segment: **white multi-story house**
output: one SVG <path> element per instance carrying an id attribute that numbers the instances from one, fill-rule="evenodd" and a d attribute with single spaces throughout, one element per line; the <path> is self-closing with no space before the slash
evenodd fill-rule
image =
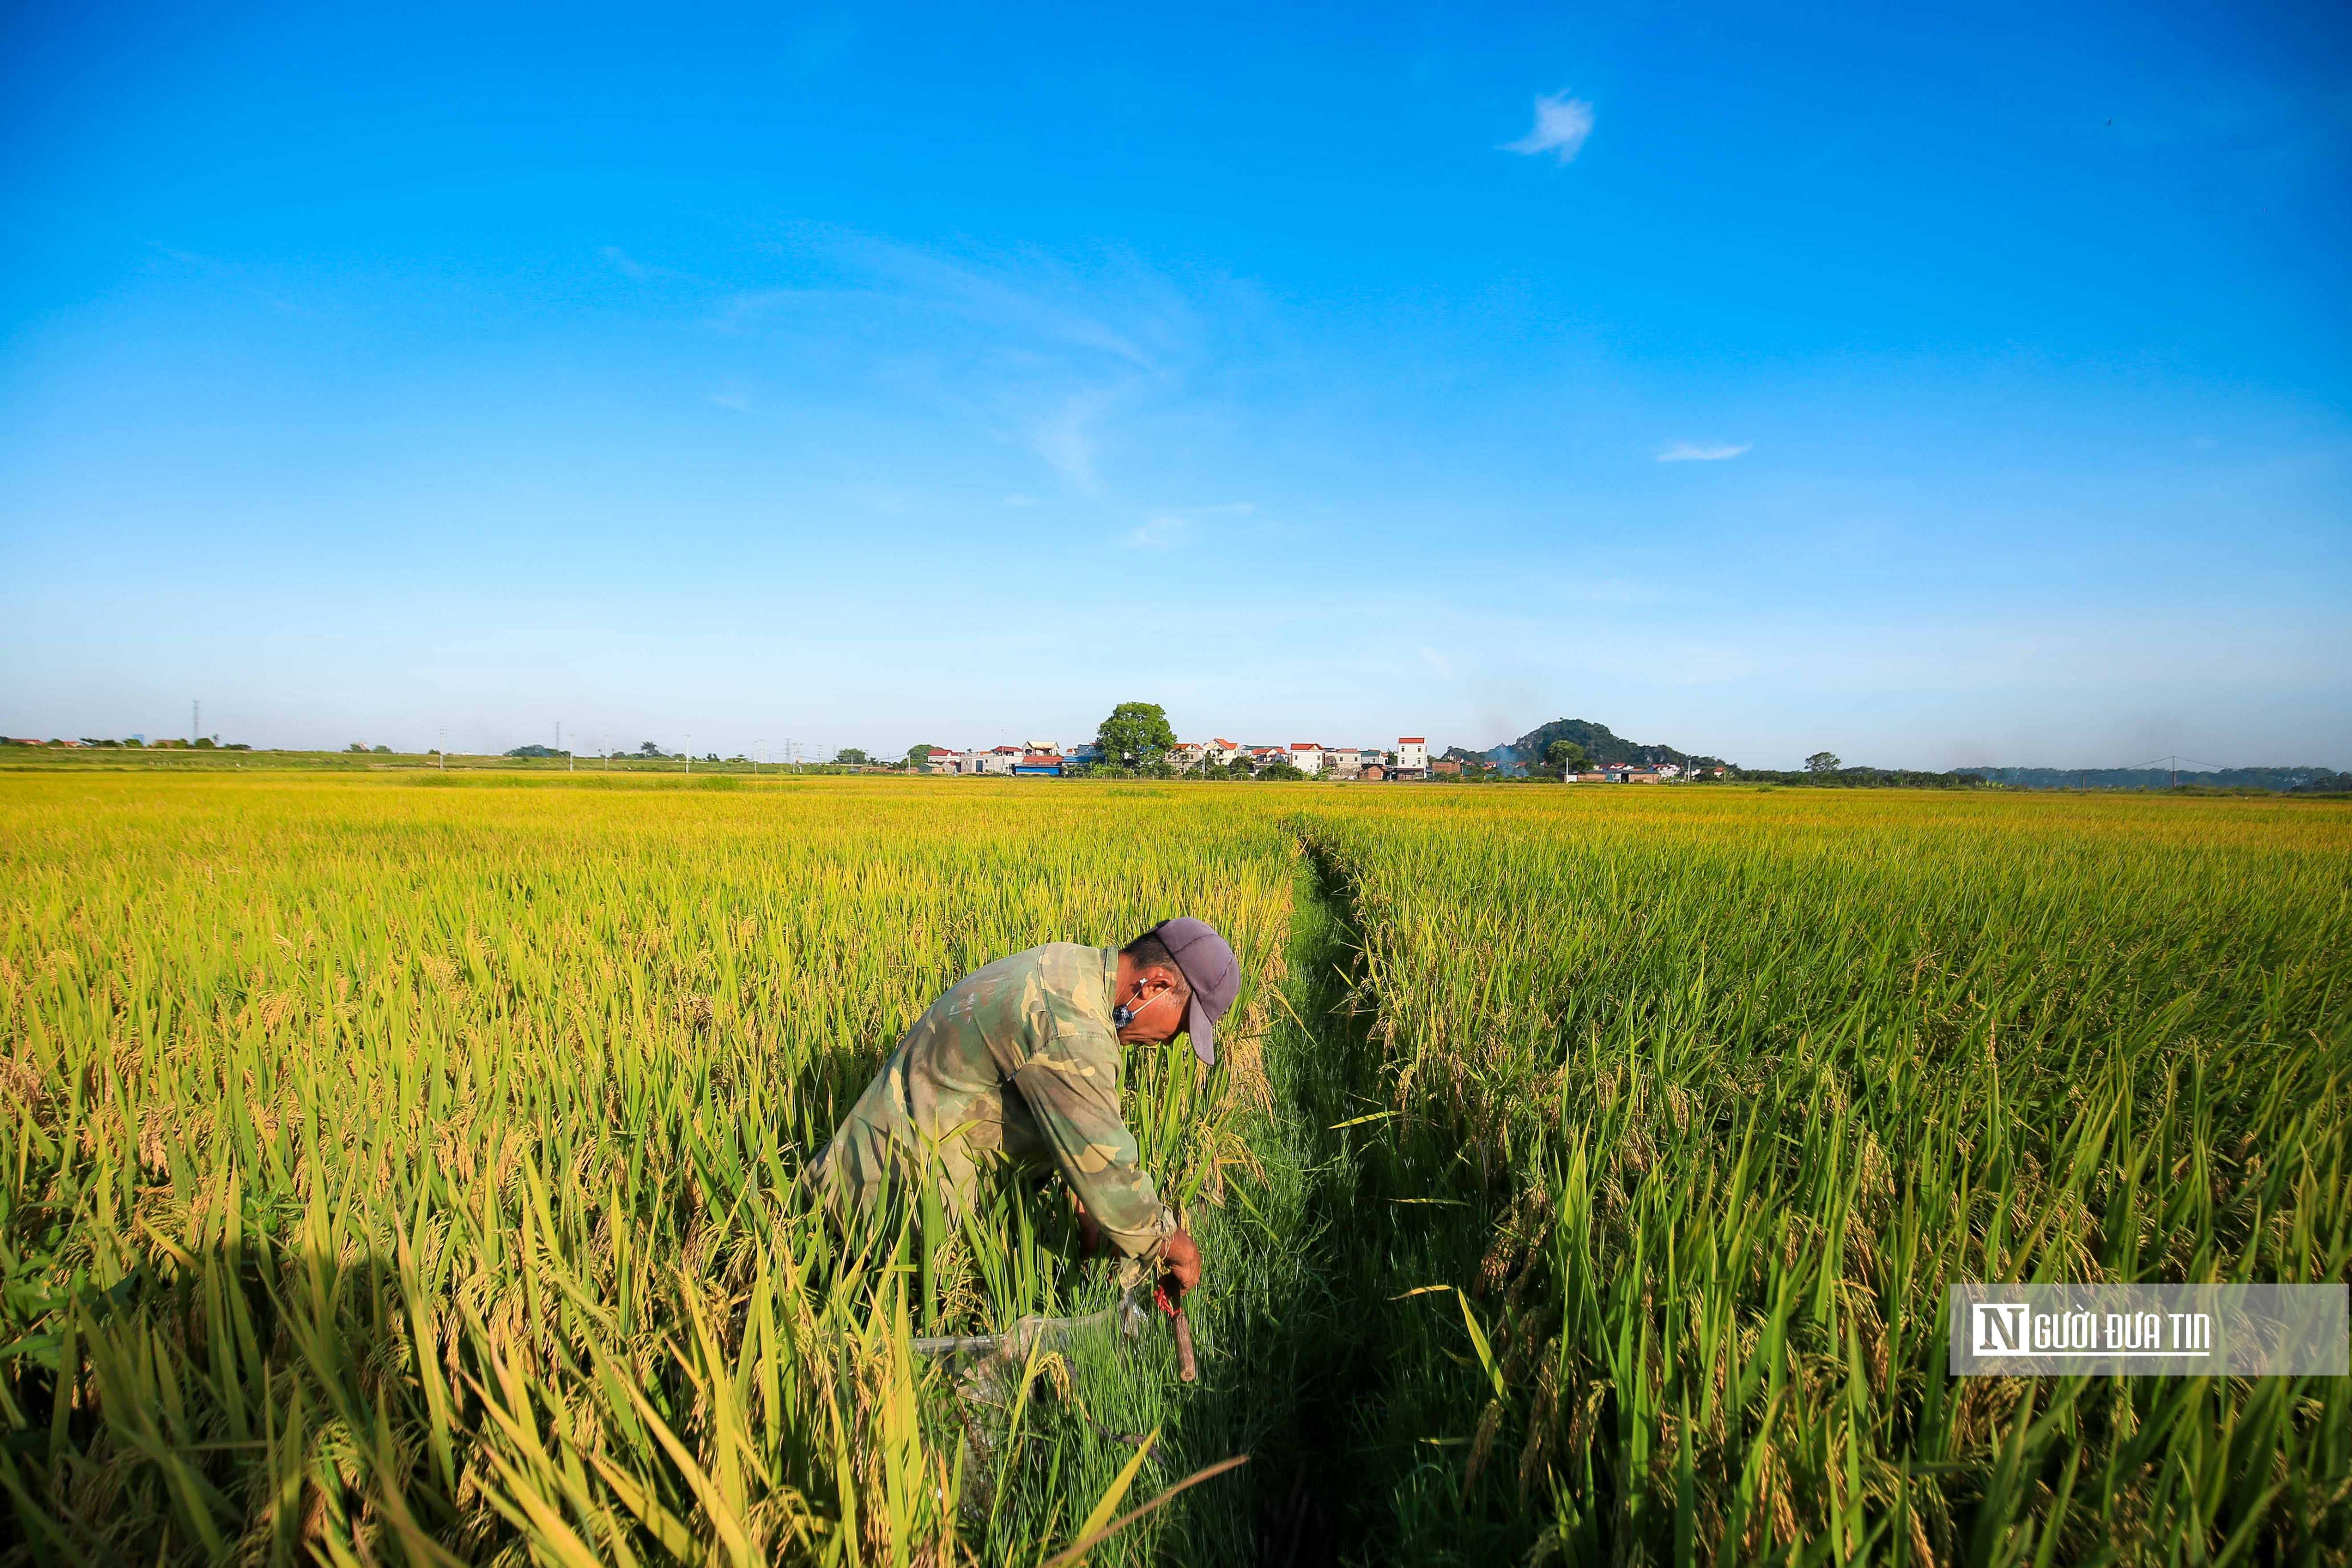
<path id="1" fill-rule="evenodd" d="M 1289 760 L 1299 771 L 1311 776 L 1320 774 L 1324 766 L 1324 753 L 1319 742 L 1292 742 L 1289 747 Z"/>
<path id="2" fill-rule="evenodd" d="M 1429 764 L 1425 737 L 1399 737 L 1391 776 L 1401 778 L 1423 778 L 1427 776 Z"/>
<path id="3" fill-rule="evenodd" d="M 1200 765 L 1208 753 L 1209 748 L 1205 742 L 1178 742 L 1168 753 L 1168 761 L 1181 771 L 1192 769 Z"/>
<path id="4" fill-rule="evenodd" d="M 1354 747 L 1333 747 L 1325 749 L 1324 755 L 1325 769 L 1335 778 L 1353 779 L 1360 775 L 1364 758 L 1360 749 Z"/>
<path id="5" fill-rule="evenodd" d="M 1669 779 L 1679 777 L 1685 770 L 1679 765 L 1670 762 L 1658 764 L 1656 770 L 1661 779 Z"/>
<path id="6" fill-rule="evenodd" d="M 1229 766 L 1233 762 L 1245 753 L 1246 748 L 1223 738 L 1217 738 L 1208 744 L 1206 751 L 1206 760 L 1217 766 Z"/>
<path id="7" fill-rule="evenodd" d="M 1020 748 L 1007 745 L 985 750 L 976 750 L 963 756 L 960 772 L 968 775 L 994 774 L 1010 775 L 1023 753 Z"/>

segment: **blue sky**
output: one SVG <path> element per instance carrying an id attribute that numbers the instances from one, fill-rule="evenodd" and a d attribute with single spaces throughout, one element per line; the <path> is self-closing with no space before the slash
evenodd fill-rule
<path id="1" fill-rule="evenodd" d="M 722 750 L 1079 738 L 1118 700 L 1161 700 L 1185 735 L 1360 743 L 1409 732 L 1483 746 L 1560 714 L 1766 766 L 1822 748 L 1889 765 L 2126 763 L 2176 750 L 2221 763 L 2352 763 L 2352 22 L 2341 6 L 2022 6 L 1902 16 L 1887 6 L 1023 10 L 152 8 L 32 4 L 0 18 L 0 731 L 38 734 L 184 733 L 192 698 L 229 740 L 491 750 L 553 736 Z"/>

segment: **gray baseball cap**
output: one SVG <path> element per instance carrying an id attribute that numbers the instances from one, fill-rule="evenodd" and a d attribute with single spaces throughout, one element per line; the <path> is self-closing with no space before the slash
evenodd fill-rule
<path id="1" fill-rule="evenodd" d="M 1182 973 L 1190 994 L 1186 1029 L 1197 1056 L 1205 1064 L 1215 1062 L 1214 1026 L 1230 1009 L 1238 993 L 1239 972 L 1237 960 L 1229 943 L 1207 923 L 1192 917 L 1176 917 L 1152 928 Z"/>

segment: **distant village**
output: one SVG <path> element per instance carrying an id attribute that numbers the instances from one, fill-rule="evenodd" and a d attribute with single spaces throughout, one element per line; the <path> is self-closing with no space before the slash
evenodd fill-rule
<path id="1" fill-rule="evenodd" d="M 1654 784 L 1720 780 L 1832 787 L 2269 793 L 2352 795 L 2352 774 L 2317 767 L 2256 766 L 2198 771 L 2156 765 L 2096 769 L 2021 767 L 1957 769 L 1937 773 L 1847 765 L 1826 751 L 1808 758 L 1803 772 L 1731 767 L 1715 757 L 1691 757 L 1664 746 L 1633 745 L 1591 721 L 1557 721 L 1481 753 L 1453 746 L 1433 757 L 1424 737 L 1399 737 L 1392 746 L 1338 746 L 1301 741 L 1284 745 L 1245 744 L 1221 739 L 1155 748 L 1140 764 L 1133 754 L 1109 759 L 1094 742 L 1066 748 L 1043 740 L 971 750 L 918 744 L 898 762 L 844 747 L 829 759 L 811 757 L 788 742 L 782 756 L 673 752 L 646 741 L 635 750 L 584 753 L 605 771 L 683 763 L 687 770 L 775 767 L 835 773 L 919 773 L 936 775 L 1055 777 L 1097 775 L 1281 780 L 1312 778 L 1362 783 L 1431 781 L 1564 782 L 1570 784 Z M 150 740 L 135 733 L 124 739 L 0 737 L 0 752 L 31 750 L 70 752 L 177 752 L 227 753 L 273 765 L 447 766 L 439 749 L 397 753 L 391 745 L 352 742 L 338 752 L 260 749 L 213 736 Z M 530 743 L 471 762 L 575 763 L 573 752 Z M 1589 742 L 1598 749 L 1636 752 L 1660 760 L 1592 763 L 1579 755 Z M 1572 742 L 1556 735 L 1565 726 L 1583 733 Z"/>
<path id="2" fill-rule="evenodd" d="M 1399 737 L 1394 748 L 1328 746 L 1306 742 L 1279 745 L 1249 745 L 1218 738 L 1206 742 L 1179 742 L 1166 752 L 1163 760 L 1177 772 L 1257 772 L 1286 766 L 1304 775 L 1377 782 L 1429 777 L 1433 771 L 1459 773 L 1459 763 L 1440 761 L 1433 770 L 1424 737 Z M 935 774 L 1061 776 L 1102 765 L 1108 760 L 1093 742 L 1065 749 L 1047 742 L 1031 741 L 1022 744 L 968 751 L 931 746 L 922 763 L 922 771 Z"/>
<path id="3" fill-rule="evenodd" d="M 1458 755 L 1430 758 L 1425 737 L 1398 737 L 1393 746 L 1339 746 L 1304 741 L 1274 745 L 1241 743 L 1221 738 L 1203 742 L 1179 742 L 1162 759 L 1179 773 L 1265 774 L 1271 770 L 1290 770 L 1302 776 L 1368 783 L 1407 782 L 1506 771 L 1496 762 Z M 945 747 L 916 748 L 921 772 L 939 775 L 1057 777 L 1086 772 L 1109 762 L 1093 742 L 1065 749 L 1050 742 L 1034 741 L 967 751 Z M 1723 767 L 1691 770 L 1671 762 L 1603 765 L 1563 774 L 1569 784 L 1661 784 L 1699 775 L 1723 777 Z"/>

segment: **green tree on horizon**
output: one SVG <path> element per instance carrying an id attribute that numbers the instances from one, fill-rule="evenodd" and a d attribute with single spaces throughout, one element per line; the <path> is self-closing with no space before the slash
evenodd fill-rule
<path id="1" fill-rule="evenodd" d="M 1547 772 L 1553 776 L 1564 776 L 1568 772 L 1581 772 L 1590 761 L 1585 747 L 1577 741 L 1563 739 L 1555 741 L 1549 747 L 1546 759 Z"/>
<path id="2" fill-rule="evenodd" d="M 1122 702 L 1099 725 L 1096 741 L 1105 763 L 1146 767 L 1158 763 L 1176 743 L 1174 733 L 1162 707 L 1157 703 Z"/>

